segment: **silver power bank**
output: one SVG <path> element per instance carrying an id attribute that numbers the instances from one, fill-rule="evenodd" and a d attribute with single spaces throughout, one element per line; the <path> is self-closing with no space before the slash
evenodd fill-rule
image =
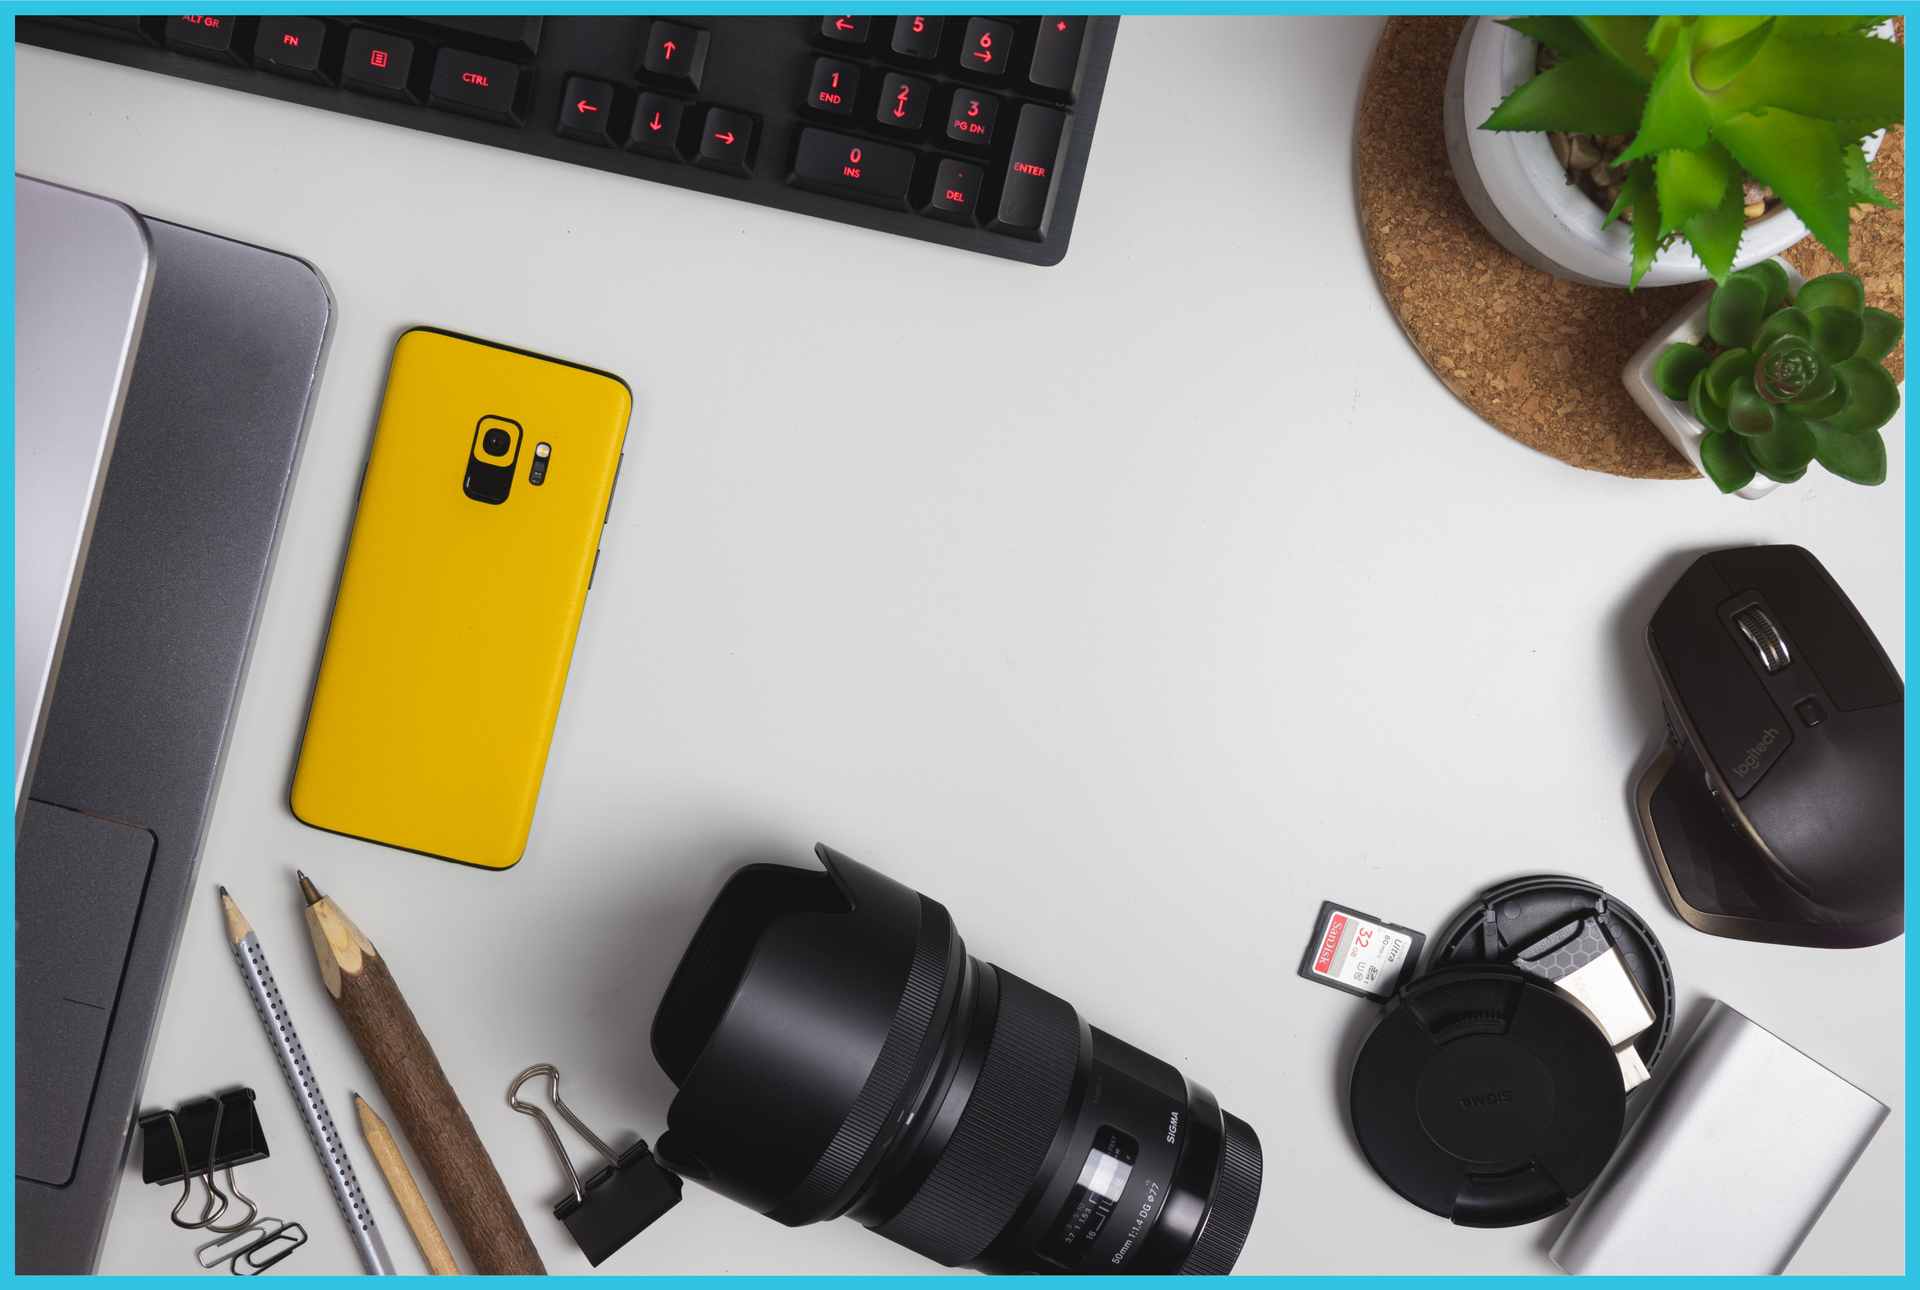
<path id="1" fill-rule="evenodd" d="M 1889 1113 L 1887 1107 L 1724 1004 L 1716 1001 L 1669 1078 L 1591 1189 L 1549 1254 L 1560 1267 L 1573 1274 L 1781 1274 Z"/>

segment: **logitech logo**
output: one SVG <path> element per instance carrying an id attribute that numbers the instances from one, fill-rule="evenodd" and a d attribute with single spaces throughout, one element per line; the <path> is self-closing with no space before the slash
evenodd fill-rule
<path id="1" fill-rule="evenodd" d="M 1760 740 L 1748 749 L 1746 759 L 1732 767 L 1734 773 L 1744 778 L 1758 769 L 1767 750 L 1778 738 L 1780 733 L 1777 728 L 1769 727 L 1764 732 Z"/>
<path id="2" fill-rule="evenodd" d="M 1483 1107 L 1514 1101 L 1514 1093 L 1510 1090 L 1500 1090 L 1461 1098 L 1460 1103 L 1465 1108 Z"/>

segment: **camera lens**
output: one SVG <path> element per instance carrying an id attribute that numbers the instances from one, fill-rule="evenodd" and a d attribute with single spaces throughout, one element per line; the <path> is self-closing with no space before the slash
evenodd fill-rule
<path id="1" fill-rule="evenodd" d="M 487 431 L 482 438 L 483 449 L 489 456 L 505 456 L 511 447 L 512 437 L 506 430 L 496 427 Z"/>
<path id="2" fill-rule="evenodd" d="M 939 1263 L 997 1272 L 1227 1273 L 1237 1260 L 1258 1204 L 1263 1159 L 1255 1132 L 1172 1066 L 1088 1024 L 1068 1002 L 969 954 L 943 905 L 821 846 L 825 874 L 766 864 L 747 866 L 729 880 L 691 941 L 653 1020 L 652 1051 L 678 1089 L 655 1153 L 665 1165 L 792 1227 L 846 1215 Z"/>

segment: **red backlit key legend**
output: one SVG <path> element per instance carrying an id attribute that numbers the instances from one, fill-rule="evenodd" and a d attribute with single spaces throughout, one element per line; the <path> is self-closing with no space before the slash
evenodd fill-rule
<path id="1" fill-rule="evenodd" d="M 411 41 L 359 26 L 348 33 L 342 78 L 348 88 L 364 93 L 407 101 L 418 101 L 410 91 L 415 46 Z"/>
<path id="2" fill-rule="evenodd" d="M 837 59 L 816 58 L 805 105 L 812 110 L 837 116 L 851 116 L 860 84 L 861 70 L 858 65 Z"/>
<path id="3" fill-rule="evenodd" d="M 982 146 L 991 145 L 1000 101 L 992 95 L 962 86 L 954 91 L 945 131 L 948 137 L 956 141 Z"/>
<path id="4" fill-rule="evenodd" d="M 583 77 L 569 77 L 564 89 L 558 131 L 564 136 L 604 146 L 613 146 L 617 141 L 613 133 L 612 117 L 615 97 L 613 86 L 605 82 Z"/>
<path id="5" fill-rule="evenodd" d="M 679 161 L 684 159 L 680 141 L 685 109 L 680 101 L 662 94 L 648 92 L 638 95 L 626 147 L 630 151 L 666 160 Z"/>

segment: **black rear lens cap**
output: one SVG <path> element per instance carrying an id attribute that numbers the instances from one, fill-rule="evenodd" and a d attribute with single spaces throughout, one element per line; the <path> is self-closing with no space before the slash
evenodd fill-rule
<path id="1" fill-rule="evenodd" d="M 1405 986 L 1384 1008 L 1356 1058 L 1349 1093 L 1355 1135 L 1372 1168 L 1397 1192 L 1412 1203 L 1463 1226 L 1502 1227 L 1531 1222 L 1556 1212 L 1594 1180 L 1615 1149 L 1623 1126 L 1625 1099 L 1617 1060 L 1597 1027 L 1573 1004 L 1510 966 L 1478 965 L 1440 969 Z"/>

